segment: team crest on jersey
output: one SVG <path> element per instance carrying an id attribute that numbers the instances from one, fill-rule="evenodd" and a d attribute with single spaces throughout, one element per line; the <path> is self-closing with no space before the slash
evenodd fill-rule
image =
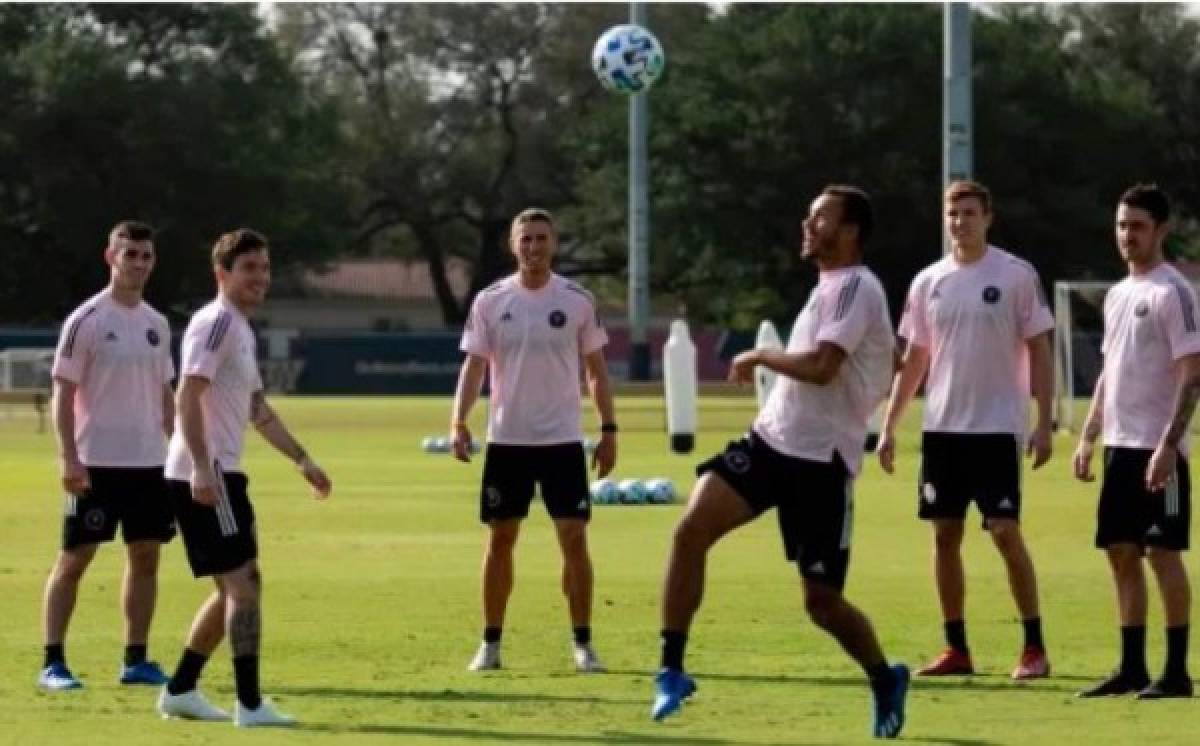
<path id="1" fill-rule="evenodd" d="M 106 332 L 105 339 L 107 341 L 112 341 L 114 342 L 118 340 L 117 334 L 113 331 L 110 330 Z"/>
<path id="2" fill-rule="evenodd" d="M 744 474 L 749 470 L 751 463 L 749 455 L 743 451 L 739 450 L 729 450 L 724 455 L 724 459 L 729 469 L 736 474 Z"/>
<path id="3" fill-rule="evenodd" d="M 1144 300 L 1140 300 L 1136 305 L 1134 311 L 1134 315 L 1139 318 L 1145 317 L 1149 311 L 1149 307 L 1148 302 Z"/>
<path id="4" fill-rule="evenodd" d="M 565 313 L 560 310 L 553 310 L 548 317 L 548 322 L 550 326 L 557 329 L 561 328 L 565 325 L 567 318 Z"/>
<path id="5" fill-rule="evenodd" d="M 93 508 L 85 513 L 84 518 L 84 524 L 87 529 L 92 530 L 98 530 L 103 527 L 105 520 L 105 514 L 102 508 Z"/>
<path id="6" fill-rule="evenodd" d="M 1001 296 L 1001 290 L 995 286 L 987 286 L 983 291 L 982 298 L 985 303 L 994 304 L 998 302 Z"/>
<path id="7" fill-rule="evenodd" d="M 146 330 L 146 338 L 149 344 L 153 347 L 157 347 L 161 341 L 159 335 L 156 330 L 151 328 Z"/>

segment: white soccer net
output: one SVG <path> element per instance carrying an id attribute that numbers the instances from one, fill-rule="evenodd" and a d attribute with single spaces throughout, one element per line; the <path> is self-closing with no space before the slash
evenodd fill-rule
<path id="1" fill-rule="evenodd" d="M 1060 281 L 1055 283 L 1054 304 L 1055 326 L 1055 372 L 1056 390 L 1054 416 L 1058 427 L 1074 432 L 1083 424 L 1098 375 L 1102 367 L 1103 311 L 1105 295 L 1114 282 L 1082 282 Z M 1197 432 L 1194 421 L 1191 432 Z"/>
<path id="2" fill-rule="evenodd" d="M 0 391 L 49 391 L 51 387 L 51 373 L 55 350 L 51 348 L 8 348 L 0 351 Z"/>

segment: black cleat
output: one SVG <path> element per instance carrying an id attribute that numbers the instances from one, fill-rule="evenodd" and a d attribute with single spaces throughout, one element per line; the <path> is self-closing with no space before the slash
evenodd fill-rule
<path id="1" fill-rule="evenodd" d="M 1137 694 L 1137 698 L 1141 700 L 1172 698 L 1191 698 L 1193 694 L 1193 683 L 1189 677 L 1162 678 L 1148 685 Z"/>
<path id="2" fill-rule="evenodd" d="M 1082 698 L 1089 698 L 1111 696 L 1118 696 L 1136 692 L 1141 692 L 1149 687 L 1150 683 L 1148 673 L 1128 674 L 1118 670 L 1102 681 L 1091 687 L 1078 692 L 1076 696 Z"/>

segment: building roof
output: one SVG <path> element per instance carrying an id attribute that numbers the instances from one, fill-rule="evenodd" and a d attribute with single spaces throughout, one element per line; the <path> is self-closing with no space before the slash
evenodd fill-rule
<path id="1" fill-rule="evenodd" d="M 383 259 L 345 259 L 332 264 L 323 272 L 309 270 L 304 273 L 301 282 L 306 292 L 321 296 L 372 298 L 402 300 L 436 300 L 427 262 L 387 258 Z M 447 259 L 448 280 L 454 294 L 460 298 L 466 294 L 470 283 L 469 266 L 465 261 L 452 257 Z"/>

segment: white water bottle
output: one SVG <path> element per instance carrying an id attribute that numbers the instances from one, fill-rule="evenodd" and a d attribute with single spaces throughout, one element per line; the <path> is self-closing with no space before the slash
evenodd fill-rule
<path id="1" fill-rule="evenodd" d="M 756 398 L 759 409 L 763 407 L 776 380 L 777 374 L 765 366 L 760 365 L 755 367 L 754 379 Z M 783 346 L 781 339 L 772 320 L 763 320 L 760 325 L 757 332 L 755 344 L 755 349 L 782 350 Z"/>
<path id="2" fill-rule="evenodd" d="M 672 450 L 677 453 L 690 453 L 694 447 L 697 418 L 697 383 L 696 350 L 689 333 L 687 323 L 681 319 L 671 322 L 669 337 L 663 349 L 663 375 L 667 417 L 667 429 Z"/>

